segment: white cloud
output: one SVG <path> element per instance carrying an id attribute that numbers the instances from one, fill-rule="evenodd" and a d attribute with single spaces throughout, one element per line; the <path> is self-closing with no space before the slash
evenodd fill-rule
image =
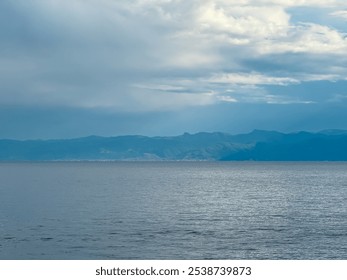
<path id="1" fill-rule="evenodd" d="M 347 79 L 346 75 L 345 77 L 337 75 L 338 74 L 304 74 L 301 78 L 301 80 L 305 82 L 316 81 L 327 81 L 334 82 L 340 80 L 345 80 Z"/>
<path id="2" fill-rule="evenodd" d="M 184 5 L 185 1 L 140 1 L 142 9 L 151 10 L 151 18 L 159 18 L 154 15 L 166 14 L 162 21 L 171 23 L 174 28 L 163 38 L 165 54 L 162 58 L 163 65 L 167 66 L 187 68 L 213 67 L 218 64 L 222 65 L 226 58 L 220 53 L 221 49 L 236 53 L 233 60 L 228 57 L 228 64 L 232 65 L 234 61 L 243 56 L 257 56 L 273 54 L 300 53 L 329 55 L 333 52 L 342 55 L 347 51 L 347 42 L 345 34 L 327 25 L 310 22 L 311 18 L 307 17 L 307 22 L 292 22 L 288 7 L 306 6 L 327 8 L 327 14 L 333 7 L 346 5 L 339 1 L 310 1 L 306 0 L 290 1 L 271 0 L 245 1 L 189 1 L 190 5 Z M 156 11 L 148 6 L 157 6 Z"/>
<path id="3" fill-rule="evenodd" d="M 149 90 L 160 91 L 176 91 L 181 92 L 185 90 L 185 88 L 181 86 L 168 85 L 164 84 L 140 84 L 138 85 L 134 85 L 135 88 L 145 89 Z"/>
<path id="4" fill-rule="evenodd" d="M 293 26 L 287 37 L 282 40 L 267 41 L 267 40 L 259 44 L 258 52 L 263 53 L 291 53 L 326 54 L 336 54 L 338 53 L 342 55 L 347 51 L 347 39 L 339 32 L 326 26 L 315 24 L 301 24 L 296 26 Z"/>
<path id="5" fill-rule="evenodd" d="M 264 75 L 257 73 L 252 72 L 250 73 L 223 73 L 215 74 L 207 80 L 211 83 L 237 84 L 240 85 L 281 85 L 283 86 L 291 84 L 296 84 L 300 82 L 296 79 L 285 77 L 273 77 Z"/>
<path id="6" fill-rule="evenodd" d="M 334 6 L 338 6 L 342 4 L 342 0 L 251 0 L 247 2 L 257 4 L 255 3 L 269 4 L 273 4 L 282 6 L 286 7 L 301 6 L 316 6 L 314 7 L 321 6 L 329 6 L 327 7 Z"/>
<path id="7" fill-rule="evenodd" d="M 226 95 L 220 95 L 216 98 L 219 100 L 223 102 L 234 103 L 238 102 L 237 99 L 234 98 L 230 96 Z"/>
<path id="8" fill-rule="evenodd" d="M 342 11 L 337 11 L 330 13 L 331 16 L 341 18 L 345 20 L 347 20 L 347 10 L 340 10 Z"/>
<path id="9" fill-rule="evenodd" d="M 227 6 L 218 6 L 213 2 L 208 2 L 204 5 L 201 5 L 196 13 L 196 23 L 202 32 L 223 32 L 231 35 L 229 36 L 242 36 L 248 38 L 259 38 L 285 35 L 289 26 L 289 15 L 285 12 L 283 8 L 275 6 L 266 7 L 246 6 Z"/>

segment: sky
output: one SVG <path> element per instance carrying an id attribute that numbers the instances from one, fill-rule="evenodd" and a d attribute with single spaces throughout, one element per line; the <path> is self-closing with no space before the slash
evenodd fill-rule
<path id="1" fill-rule="evenodd" d="M 21 139 L 44 139 L 81 137 L 90 135 L 113 136 L 129 134 L 154 135 L 176 135 L 187 133 L 220 131 L 235 134 L 248 132 L 254 129 L 278 130 L 284 132 L 305 131 L 317 131 L 325 129 L 347 129 L 347 2 L 342 0 L 129 0 L 0 0 L 0 138 Z"/>

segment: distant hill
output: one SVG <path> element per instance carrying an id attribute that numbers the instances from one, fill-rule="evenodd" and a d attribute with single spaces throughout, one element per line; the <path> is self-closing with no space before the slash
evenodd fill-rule
<path id="1" fill-rule="evenodd" d="M 180 136 L 170 137 L 123 136 L 115 137 L 104 137 L 92 136 L 74 139 L 54 140 L 29 140 L 25 141 L 11 140 L 0 140 L 0 161 L 20 161 L 83 160 L 204 160 L 227 161 L 242 161 L 246 160 L 263 161 L 347 161 L 347 131 L 341 130 L 325 130 L 317 133 L 301 132 L 287 134 L 274 131 L 255 130 L 247 134 L 234 135 L 223 133 L 207 133 L 203 132 L 195 134 L 186 133 Z"/>

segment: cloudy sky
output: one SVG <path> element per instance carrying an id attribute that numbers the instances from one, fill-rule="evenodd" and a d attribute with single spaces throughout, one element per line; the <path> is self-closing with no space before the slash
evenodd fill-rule
<path id="1" fill-rule="evenodd" d="M 347 129 L 347 2 L 343 0 L 109 0 L 1 0 L 0 8 L 0 138 L 26 139 L 69 138 L 94 134 L 106 136 L 128 134 L 159 135 L 177 135 L 185 132 L 218 131 L 233 133 L 247 132 L 253 129 L 279 130 L 285 132 L 303 130 L 316 131 L 328 128 Z"/>

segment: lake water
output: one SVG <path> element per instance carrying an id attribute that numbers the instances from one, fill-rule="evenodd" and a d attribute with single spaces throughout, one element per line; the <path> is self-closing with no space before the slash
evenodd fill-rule
<path id="1" fill-rule="evenodd" d="M 212 162 L 57 162 L 53 163 L 0 163 L 0 259 L 347 259 L 347 163 L 294 163 Z"/>

